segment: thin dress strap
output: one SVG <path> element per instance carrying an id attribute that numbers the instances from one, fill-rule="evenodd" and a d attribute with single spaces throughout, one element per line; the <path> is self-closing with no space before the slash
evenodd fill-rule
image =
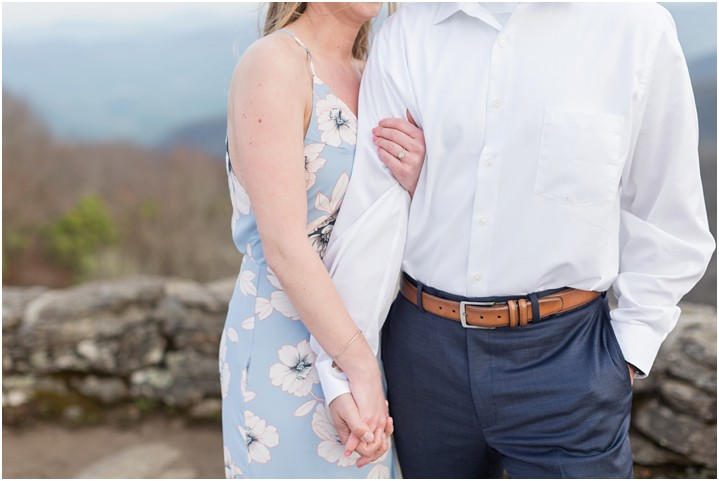
<path id="1" fill-rule="evenodd" d="M 286 29 L 281 29 L 277 32 L 282 32 L 287 34 L 294 38 L 294 39 L 306 52 L 309 62 L 311 70 L 313 77 L 316 77 L 315 69 L 314 67 L 311 53 L 302 40 L 298 38 L 295 34 L 290 31 Z"/>

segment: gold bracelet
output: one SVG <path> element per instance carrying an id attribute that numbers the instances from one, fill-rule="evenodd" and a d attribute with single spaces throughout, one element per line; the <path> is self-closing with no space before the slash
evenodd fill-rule
<path id="1" fill-rule="evenodd" d="M 332 358 L 332 367 L 342 373 L 342 369 L 337 365 L 336 361 L 349 347 L 355 339 L 357 339 L 359 335 L 363 333 L 362 329 L 358 329 L 358 330 L 337 355 Z"/>

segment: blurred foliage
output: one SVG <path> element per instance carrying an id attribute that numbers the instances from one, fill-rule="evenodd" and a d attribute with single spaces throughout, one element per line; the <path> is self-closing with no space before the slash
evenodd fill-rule
<path id="1" fill-rule="evenodd" d="M 100 143 L 80 143 L 62 142 L 52 137 L 25 104 L 3 91 L 3 174 L 2 178 L 3 242 L 3 280 L 4 284 L 62 287 L 79 281 L 139 274 L 174 276 L 190 278 L 203 282 L 237 274 L 241 258 L 232 241 L 230 228 L 231 208 L 223 160 L 201 152 L 179 149 L 168 151 L 152 150 L 124 142 Z"/>
<path id="2" fill-rule="evenodd" d="M 88 273 L 93 257 L 102 249 L 118 244 L 119 238 L 106 204 L 98 194 L 91 194 L 83 197 L 79 200 L 75 207 L 58 219 L 47 231 L 48 239 L 53 252 L 61 262 L 70 267 L 82 277 Z"/>
<path id="3" fill-rule="evenodd" d="M 11 258 L 22 253 L 23 250 L 27 248 L 27 241 L 21 233 L 14 229 L 8 227 L 3 229 L 2 234 L 2 250 L 3 276 L 5 273 L 8 265 Z"/>
<path id="4" fill-rule="evenodd" d="M 159 211 L 159 207 L 154 201 L 148 200 L 141 203 L 139 208 L 141 216 L 146 219 L 151 220 L 157 218 Z"/>

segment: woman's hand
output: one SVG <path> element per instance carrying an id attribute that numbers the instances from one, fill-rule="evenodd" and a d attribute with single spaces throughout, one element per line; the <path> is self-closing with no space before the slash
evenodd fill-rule
<path id="1" fill-rule="evenodd" d="M 393 433 L 393 420 L 388 415 L 384 433 L 378 428 L 372 435 L 360 416 L 359 410 L 351 393 L 347 393 L 337 397 L 330 403 L 329 408 L 332 420 L 345 447 L 345 456 L 350 457 L 355 450 L 360 456 L 355 463 L 360 468 L 380 458 L 388 449 L 387 437 Z M 388 407 L 386 401 L 384 406 Z"/>
<path id="2" fill-rule="evenodd" d="M 381 119 L 378 126 L 373 129 L 373 140 L 378 149 L 379 157 L 390 170 L 398 181 L 409 193 L 413 197 L 425 157 L 425 141 L 423 131 L 417 127 L 415 121 L 407 109 L 407 120 L 396 118 Z"/>
<path id="3" fill-rule="evenodd" d="M 386 443 L 386 436 L 392 433 L 392 428 L 388 413 L 388 404 L 385 399 L 379 366 L 373 353 L 366 343 L 353 343 L 343 355 L 336 359 L 339 366 L 347 376 L 352 395 L 353 403 L 359 414 L 359 418 L 363 422 L 369 433 L 353 430 L 354 438 L 361 439 L 367 443 L 367 451 L 375 452 L 379 450 L 379 455 L 383 454 L 382 446 Z M 370 434 L 365 439 L 361 437 L 365 434 Z M 348 447 L 354 449 L 354 445 Z M 366 460 L 363 459 L 360 464 Z M 366 458 L 370 456 L 362 456 Z"/>

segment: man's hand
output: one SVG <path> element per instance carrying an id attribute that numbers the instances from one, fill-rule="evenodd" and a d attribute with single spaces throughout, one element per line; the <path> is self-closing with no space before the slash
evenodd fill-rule
<path id="1" fill-rule="evenodd" d="M 337 397 L 330 403 L 329 407 L 333 422 L 337 430 L 341 440 L 345 445 L 345 456 L 350 456 L 356 450 L 361 456 L 355 464 L 360 468 L 381 457 L 388 449 L 387 437 L 393 433 L 393 423 L 389 416 L 386 422 L 384 431 L 380 427 L 373 433 L 361 418 L 355 401 L 351 393 L 346 393 Z"/>
<path id="2" fill-rule="evenodd" d="M 630 364 L 627 364 L 627 368 L 628 366 L 630 377 L 632 387 L 633 385 L 636 373 L 636 371 L 634 367 Z"/>
<path id="3" fill-rule="evenodd" d="M 369 348 L 365 358 L 358 360 L 339 359 L 346 364 L 340 366 L 347 376 L 354 406 L 358 414 L 352 414 L 362 421 L 372 434 L 372 439 L 368 441 L 366 452 L 374 452 L 381 449 L 386 439 L 385 431 L 392 431 L 388 425 L 388 406 L 382 385 L 382 378 L 377 359 Z M 358 452 L 363 453 L 359 448 Z M 349 441 L 354 441 L 351 437 Z M 361 464 L 366 461 L 361 460 Z"/>

